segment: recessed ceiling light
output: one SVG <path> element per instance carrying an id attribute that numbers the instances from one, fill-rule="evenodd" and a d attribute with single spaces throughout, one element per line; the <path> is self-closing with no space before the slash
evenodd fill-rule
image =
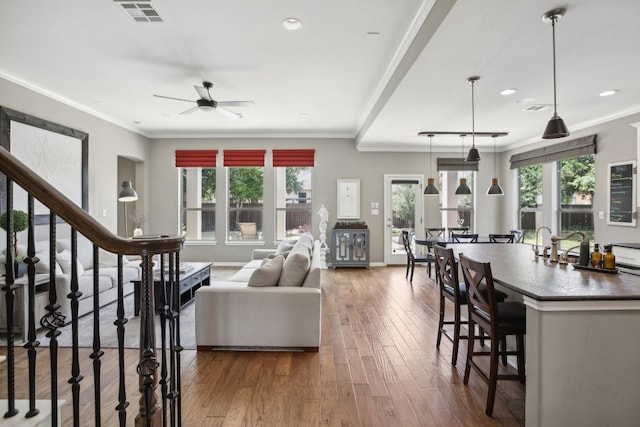
<path id="1" fill-rule="evenodd" d="M 298 113 L 298 116 L 302 118 L 307 118 L 311 115 L 310 114 L 305 112 L 300 112 L 302 113 Z"/>
<path id="2" fill-rule="evenodd" d="M 619 92 L 619 90 L 607 90 L 600 93 L 599 92 L 599 96 L 604 97 L 610 96 L 615 94 Z"/>
<path id="3" fill-rule="evenodd" d="M 286 31 L 297 31 L 301 29 L 302 29 L 302 23 L 299 19 L 295 18 L 286 18 L 282 23 L 283 26 Z"/>
<path id="4" fill-rule="evenodd" d="M 508 88 L 510 89 L 505 89 L 500 92 L 500 94 L 504 96 L 509 95 L 511 95 L 517 92 L 517 89 L 513 88 Z"/>

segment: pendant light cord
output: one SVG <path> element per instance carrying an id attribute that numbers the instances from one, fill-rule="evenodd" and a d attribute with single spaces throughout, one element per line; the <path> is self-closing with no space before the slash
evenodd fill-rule
<path id="1" fill-rule="evenodd" d="M 553 78 L 554 112 L 554 117 L 558 116 L 557 115 L 557 111 L 556 88 L 556 54 L 555 31 L 555 24 L 557 20 L 557 16 L 552 16 L 551 19 L 552 29 L 553 61 Z"/>
<path id="2" fill-rule="evenodd" d="M 493 136 L 494 147 L 493 148 L 494 153 L 493 151 L 494 169 L 494 178 L 497 178 L 496 170 L 497 172 L 496 163 L 496 136 Z"/>
<path id="3" fill-rule="evenodd" d="M 429 173 L 429 178 L 433 177 L 432 176 L 432 137 L 434 136 L 430 135 L 429 134 L 430 146 L 430 160 L 429 164 L 430 168 Z"/>
<path id="4" fill-rule="evenodd" d="M 474 92 L 475 80 L 471 80 L 472 94 L 472 100 L 471 104 L 472 108 L 472 146 L 475 147 L 475 118 L 474 97 Z"/>

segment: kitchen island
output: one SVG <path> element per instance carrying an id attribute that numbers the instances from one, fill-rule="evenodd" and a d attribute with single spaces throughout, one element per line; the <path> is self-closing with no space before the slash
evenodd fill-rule
<path id="1" fill-rule="evenodd" d="M 523 244 L 448 244 L 457 256 L 460 252 L 476 260 L 491 263 L 494 281 L 516 298 L 521 298 L 527 308 L 525 426 L 640 426 L 640 277 L 623 272 L 615 274 L 574 269 L 571 264 L 558 264 L 534 255 L 531 246 Z"/>

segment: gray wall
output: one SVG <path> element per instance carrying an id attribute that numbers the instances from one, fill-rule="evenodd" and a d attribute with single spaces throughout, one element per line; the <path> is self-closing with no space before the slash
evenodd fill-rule
<path id="1" fill-rule="evenodd" d="M 8 81 L 0 78 L 0 105 L 87 132 L 89 136 L 89 212 L 108 228 L 116 231 L 121 210 L 116 198 L 121 184 L 118 175 L 118 156 L 126 158 L 136 163 L 136 189 L 142 197 L 136 204 L 136 209 L 144 209 L 147 217 L 145 233 L 174 233 L 178 232 L 178 177 L 174 162 L 174 149 L 189 149 L 208 148 L 222 150 L 226 148 L 314 148 L 316 152 L 313 189 L 313 233 L 318 235 L 317 210 L 324 203 L 330 213 L 330 228 L 336 217 L 336 178 L 359 178 L 361 182 L 361 213 L 371 232 L 371 260 L 376 263 L 383 262 L 383 178 L 385 174 L 421 174 L 426 179 L 429 172 L 429 157 L 427 140 L 423 152 L 358 152 L 352 139 L 167 139 L 150 140 L 135 133 Z M 492 197 L 485 194 L 493 174 L 493 151 L 481 151 L 482 159 L 476 181 L 476 219 L 476 231 L 481 234 L 505 230 L 517 226 L 517 176 L 509 169 L 508 160 L 511 154 L 540 146 L 542 142 L 497 155 L 500 166 L 498 174 L 506 195 L 502 197 Z M 640 113 L 574 132 L 572 137 L 598 133 L 598 154 L 596 158 L 596 195 L 594 201 L 596 211 L 606 211 L 606 169 L 609 162 L 636 159 L 638 137 L 632 123 L 640 122 Z M 221 241 L 214 245 L 190 245 L 185 248 L 183 260 L 205 259 L 223 263 L 246 261 L 255 246 L 230 246 Z M 605 220 L 596 220 L 596 240 L 600 242 L 640 241 L 638 228 L 607 226 Z M 437 156 L 456 157 L 461 154 L 456 141 L 448 153 L 434 151 L 431 169 L 435 175 Z M 433 218 L 437 208 L 431 198 L 425 198 L 426 218 Z M 367 208 L 371 202 L 380 202 L 380 215 L 372 216 Z M 265 247 L 274 247 L 273 236 L 265 236 Z M 225 230 L 223 215 L 219 215 L 218 229 Z M 272 213 L 265 212 L 264 220 L 273 222 Z M 550 219 L 556 213 L 548 212 Z M 268 174 L 265 179 L 274 179 Z"/>

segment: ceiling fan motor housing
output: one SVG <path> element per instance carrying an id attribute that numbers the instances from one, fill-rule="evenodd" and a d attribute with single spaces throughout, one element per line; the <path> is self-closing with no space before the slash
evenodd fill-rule
<path id="1" fill-rule="evenodd" d="M 199 99 L 196 101 L 199 108 L 210 108 L 214 109 L 217 107 L 217 103 L 215 100 Z"/>

